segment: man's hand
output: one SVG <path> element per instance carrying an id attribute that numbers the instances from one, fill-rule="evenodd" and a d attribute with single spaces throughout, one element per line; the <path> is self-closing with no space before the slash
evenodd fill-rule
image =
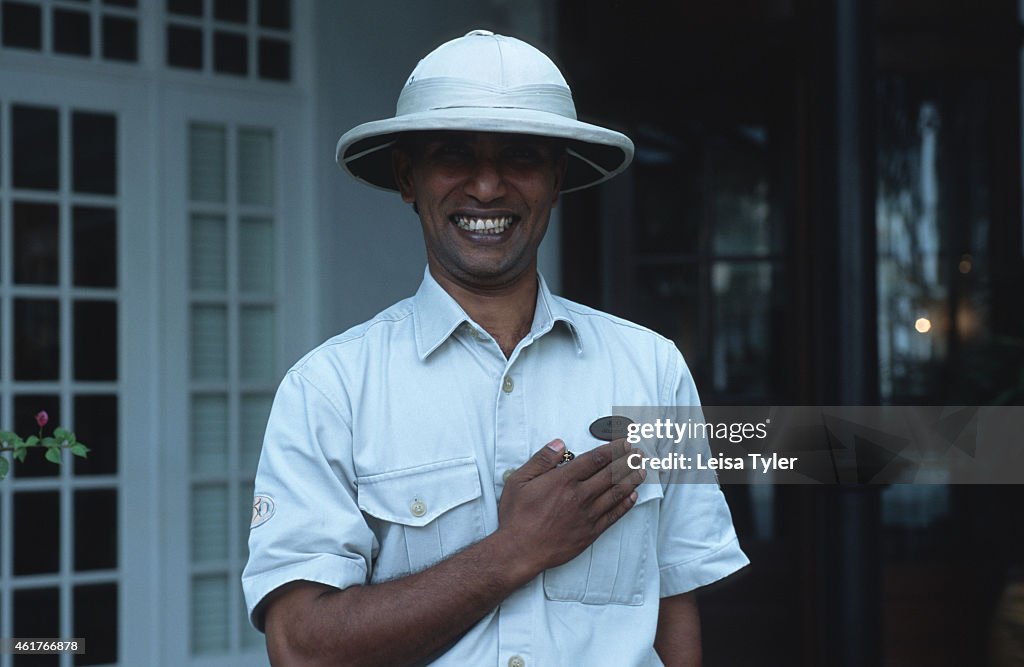
<path id="1" fill-rule="evenodd" d="M 527 567 L 535 573 L 564 563 L 578 555 L 635 505 L 637 495 L 635 490 L 647 473 L 643 470 L 633 470 L 627 464 L 627 456 L 632 450 L 623 438 L 594 449 L 559 467 L 566 444 L 556 439 L 544 447 L 507 479 L 499 505 L 499 533 L 508 532 L 521 547 L 520 552 L 530 558 Z"/>

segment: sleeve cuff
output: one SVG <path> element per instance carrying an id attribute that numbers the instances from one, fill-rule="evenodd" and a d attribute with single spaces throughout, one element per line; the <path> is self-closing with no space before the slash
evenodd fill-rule
<path id="1" fill-rule="evenodd" d="M 687 592 L 721 579 L 749 564 L 749 560 L 739 546 L 738 539 L 734 537 L 729 541 L 690 560 L 660 568 L 660 597 L 667 597 Z"/>
<path id="2" fill-rule="evenodd" d="M 243 578 L 242 583 L 250 621 L 257 630 L 264 632 L 264 610 L 261 604 L 268 595 L 278 588 L 290 582 L 303 580 L 322 584 L 342 589 L 355 585 L 363 585 L 366 581 L 366 569 L 362 562 L 334 554 L 321 554 L 308 560 Z"/>

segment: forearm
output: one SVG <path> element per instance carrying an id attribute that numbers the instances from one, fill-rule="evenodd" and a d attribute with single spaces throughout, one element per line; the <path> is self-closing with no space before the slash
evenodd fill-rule
<path id="1" fill-rule="evenodd" d="M 655 642 L 655 648 L 665 667 L 699 667 L 702 663 L 701 626 L 695 593 L 691 592 L 661 599 Z"/>
<path id="2" fill-rule="evenodd" d="M 451 644 L 513 592 L 536 576 L 539 569 L 518 557 L 511 539 L 501 531 L 426 570 L 388 582 L 339 590 L 323 587 L 290 591 L 269 607 L 267 617 L 268 647 L 274 665 L 400 665 L 412 663 L 432 655 Z"/>

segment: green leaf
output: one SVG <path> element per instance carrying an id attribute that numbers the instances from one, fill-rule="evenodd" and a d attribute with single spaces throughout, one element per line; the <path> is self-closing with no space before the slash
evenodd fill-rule
<path id="1" fill-rule="evenodd" d="M 17 447 L 19 443 L 23 442 L 19 436 L 15 433 L 10 431 L 0 431 L 0 444 L 9 447 Z"/>
<path id="2" fill-rule="evenodd" d="M 16 449 L 14 453 L 13 452 L 13 457 L 19 461 L 19 462 L 24 463 L 27 452 L 27 448 L 23 447 L 22 448 Z"/>
<path id="3" fill-rule="evenodd" d="M 56 439 L 61 441 L 64 440 L 68 440 L 72 439 L 72 435 L 66 428 L 62 427 L 58 427 L 54 429 L 53 436 Z"/>
<path id="4" fill-rule="evenodd" d="M 33 435 L 25 440 L 25 446 L 28 447 L 36 446 L 39 442 L 39 438 L 37 436 Z"/>
<path id="5" fill-rule="evenodd" d="M 89 448 L 84 445 L 80 443 L 76 443 L 70 447 L 70 450 L 73 455 L 85 458 L 90 450 Z"/>
<path id="6" fill-rule="evenodd" d="M 56 464 L 61 464 L 62 462 L 60 448 L 48 448 L 45 454 L 45 458 L 49 461 Z"/>
<path id="7" fill-rule="evenodd" d="M 0 456 L 0 480 L 5 478 L 10 468 L 10 464 L 6 457 Z"/>
<path id="8" fill-rule="evenodd" d="M 43 446 L 50 448 L 59 447 L 61 443 L 56 438 L 52 437 L 46 437 L 41 440 Z"/>

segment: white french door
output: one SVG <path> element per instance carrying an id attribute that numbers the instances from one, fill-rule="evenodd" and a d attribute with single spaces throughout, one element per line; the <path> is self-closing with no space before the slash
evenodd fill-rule
<path id="1" fill-rule="evenodd" d="M 176 508 L 162 522 L 168 551 L 163 588 L 184 593 L 168 600 L 166 622 L 188 640 L 165 644 L 165 665 L 253 665 L 266 663 L 264 639 L 247 622 L 240 584 L 240 573 L 245 561 L 254 474 L 275 387 L 313 326 L 310 300 L 311 216 L 302 194 L 307 185 L 300 114 L 294 105 L 241 93 L 213 96 L 183 89 L 167 92 L 162 107 L 163 176 L 163 287 L 164 321 L 176 327 L 164 346 L 166 411 L 182 417 L 168 424 L 162 469 L 167 482 L 163 500 Z"/>
<path id="2" fill-rule="evenodd" d="M 154 410 L 158 370 L 151 304 L 156 296 L 157 275 L 146 258 L 153 248 L 155 221 L 151 181 L 139 167 L 153 156 L 143 91 L 137 86 L 36 71 L 0 69 L 0 427 L 26 436 L 38 431 L 33 415 L 44 409 L 49 415 L 46 435 L 57 424 L 69 427 L 93 450 L 86 460 L 65 457 L 60 466 L 45 461 L 35 450 L 0 483 L 0 637 L 87 637 L 85 655 L 0 656 L 0 667 L 36 664 L 61 666 L 150 664 L 160 616 L 151 601 L 157 590 L 158 503 L 151 491 L 161 416 Z"/>

